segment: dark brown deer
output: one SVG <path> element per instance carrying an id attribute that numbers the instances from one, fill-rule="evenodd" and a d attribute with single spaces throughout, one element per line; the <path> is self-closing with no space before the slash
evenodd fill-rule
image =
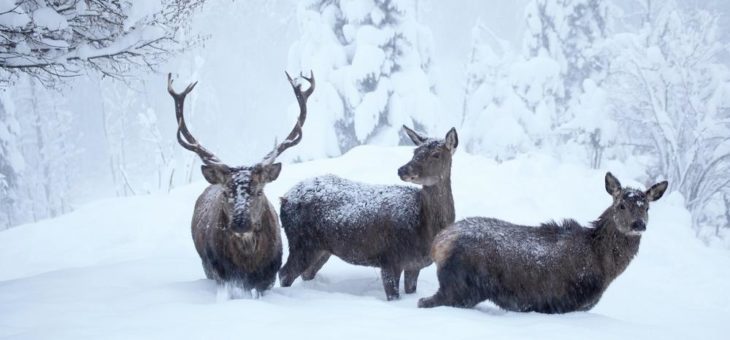
<path id="1" fill-rule="evenodd" d="M 201 258 L 206 277 L 220 284 L 229 283 L 249 291 L 255 289 L 259 295 L 273 285 L 282 259 L 282 246 L 278 219 L 274 208 L 263 193 L 264 185 L 276 180 L 281 170 L 281 163 L 274 163 L 275 159 L 285 150 L 299 143 L 302 137 L 302 127 L 306 118 L 306 101 L 315 89 L 315 83 L 313 75 L 305 79 L 311 84 L 305 92 L 286 74 L 299 104 L 300 113 L 296 124 L 285 140 L 279 144 L 259 163 L 252 166 L 231 167 L 223 163 L 211 152 L 198 143 L 187 128 L 183 113 L 185 96 L 192 91 L 197 83 L 191 83 L 182 93 L 176 93 L 172 88 L 172 77 L 168 74 L 168 91 L 174 100 L 178 124 L 177 139 L 181 146 L 196 153 L 202 161 L 201 169 L 204 177 L 210 184 L 198 198 L 195 205 L 192 222 L 192 234 L 196 250 Z"/>
<path id="2" fill-rule="evenodd" d="M 379 267 L 387 299 L 391 300 L 399 297 L 399 282 L 401 274 L 405 270 L 405 293 L 415 293 L 420 269 L 430 265 L 429 249 L 434 236 L 442 229 L 452 223 L 455 217 L 450 177 L 452 158 L 458 144 L 457 132 L 452 128 L 443 140 L 429 139 L 404 126 L 404 130 L 417 146 L 412 160 L 397 171 L 402 180 L 424 186 L 423 187 L 371 185 L 354 182 L 330 175 L 307 180 L 290 189 L 282 199 L 281 212 L 282 225 L 289 241 L 289 255 L 286 263 L 279 272 L 282 287 L 289 287 L 300 274 L 304 280 L 311 280 L 332 254 L 352 264 Z"/>
<path id="3" fill-rule="evenodd" d="M 620 183 L 610 172 L 605 177 L 606 191 L 613 196 L 613 204 L 587 229 L 573 220 L 567 220 L 560 224 L 547 223 L 537 227 L 520 226 L 496 219 L 479 217 L 462 220 L 447 228 L 437 235 L 432 246 L 432 257 L 437 266 L 437 275 L 440 286 L 436 294 L 418 301 L 419 307 L 451 306 L 472 307 L 483 300 L 489 300 L 505 310 L 522 312 L 559 313 L 589 310 L 596 304 L 611 282 L 624 271 L 638 251 L 641 235 L 647 228 L 649 203 L 660 199 L 668 186 L 666 181 L 656 184 L 645 192 L 631 188 L 622 188 Z"/>

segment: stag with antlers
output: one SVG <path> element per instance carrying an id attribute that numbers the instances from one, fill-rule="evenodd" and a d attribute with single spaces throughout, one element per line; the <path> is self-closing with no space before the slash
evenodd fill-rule
<path id="1" fill-rule="evenodd" d="M 203 176 L 210 184 L 198 198 L 195 205 L 192 221 L 192 234 L 195 247 L 201 259 L 206 276 L 220 284 L 229 283 L 248 291 L 255 290 L 259 295 L 272 286 L 282 261 L 282 246 L 279 221 L 275 209 L 263 193 L 264 185 L 277 179 L 281 170 L 281 163 L 274 163 L 277 157 L 287 149 L 298 144 L 302 137 L 302 127 L 307 116 L 306 103 L 315 88 L 314 76 L 302 77 L 310 83 L 309 88 L 305 91 L 286 73 L 301 110 L 296 124 L 284 141 L 280 143 L 260 162 L 252 166 L 228 166 L 198 142 L 188 130 L 183 113 L 185 97 L 192 91 L 197 83 L 192 83 L 179 94 L 172 89 L 172 77 L 168 74 L 168 91 L 174 100 L 176 117 L 178 124 L 177 139 L 182 147 L 196 153 L 203 163 L 201 167 Z"/>

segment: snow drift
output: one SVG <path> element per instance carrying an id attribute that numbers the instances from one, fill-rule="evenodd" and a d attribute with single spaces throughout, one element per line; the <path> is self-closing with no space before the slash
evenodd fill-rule
<path id="1" fill-rule="evenodd" d="M 0 337 L 19 338 L 263 338 L 440 339 L 469 338 L 657 338 L 723 338 L 730 330 L 727 321 L 730 314 L 730 257 L 728 252 L 705 247 L 692 233 L 690 215 L 683 207 L 683 197 L 671 193 L 652 206 L 649 223 L 637 257 L 609 288 L 597 306 L 589 312 L 554 315 L 503 312 L 487 301 L 474 309 L 437 308 L 429 311 L 415 308 L 418 298 L 433 294 L 438 286 L 433 265 L 422 271 L 416 295 L 403 295 L 399 301 L 386 303 L 377 268 L 351 266 L 333 257 L 312 282 L 296 281 L 290 289 L 276 286 L 261 299 L 228 299 L 205 277 L 189 233 L 194 201 L 206 185 L 202 181 L 163 194 L 103 200 L 89 204 L 68 215 L 0 232 Z M 452 177 L 457 219 L 473 215 L 489 216 L 523 224 L 536 224 L 545 220 L 572 217 L 584 224 L 595 218 L 611 203 L 602 183 L 605 170 L 591 170 L 542 156 L 522 156 L 501 164 L 459 151 L 454 157 Z M 383 184 L 400 184 L 395 170 L 410 159 L 411 147 L 390 148 L 366 146 L 357 148 L 339 158 L 284 165 L 280 178 L 266 188 L 268 197 L 275 199 L 300 180 L 329 172 L 358 181 Z M 612 163 L 610 169 L 625 185 L 644 186 L 630 180 L 640 173 Z"/>

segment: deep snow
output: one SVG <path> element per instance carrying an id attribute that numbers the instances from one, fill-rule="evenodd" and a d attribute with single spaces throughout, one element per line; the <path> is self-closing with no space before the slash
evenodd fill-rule
<path id="1" fill-rule="evenodd" d="M 224 299 L 213 282 L 206 280 L 189 232 L 193 203 L 206 184 L 200 181 L 165 194 L 103 200 L 89 204 L 65 216 L 0 232 L 0 338 L 179 338 L 353 339 L 558 338 L 726 338 L 730 331 L 730 252 L 706 247 L 691 234 L 690 219 L 678 194 L 669 194 L 651 206 L 649 223 L 638 255 L 592 311 L 557 315 L 505 312 L 486 302 L 473 309 L 440 308 L 424 310 L 416 308 L 417 299 L 434 293 L 438 286 L 433 265 L 421 272 L 417 293 L 386 303 L 377 268 L 349 266 L 333 256 L 314 281 L 303 283 L 298 279 L 291 288 L 276 287 L 261 299 Z M 454 157 L 453 182 L 457 219 L 476 215 L 495 217 L 527 225 L 571 216 L 583 224 L 597 217 L 611 201 L 603 186 L 604 171 L 591 170 L 540 156 L 525 156 L 500 164 L 459 151 Z M 372 183 L 400 184 L 395 171 L 410 159 L 412 147 L 360 147 L 339 158 L 284 165 L 280 178 L 265 189 L 272 202 L 302 179 L 331 172 L 350 179 Z M 611 163 L 611 170 L 626 185 L 643 187 L 630 179 L 640 173 Z"/>

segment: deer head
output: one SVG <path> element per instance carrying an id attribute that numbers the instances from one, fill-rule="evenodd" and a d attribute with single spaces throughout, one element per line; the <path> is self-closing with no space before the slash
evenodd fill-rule
<path id="1" fill-rule="evenodd" d="M 618 179 L 608 172 L 605 177 L 605 186 L 606 190 L 613 198 L 613 202 L 610 215 L 618 230 L 627 235 L 637 236 L 646 230 L 648 218 L 649 203 L 657 200 L 661 198 L 668 186 L 668 182 L 664 181 L 651 186 L 648 190 L 644 191 L 627 187 L 622 187 Z"/>
<path id="2" fill-rule="evenodd" d="M 258 230 L 261 226 L 262 216 L 270 204 L 263 193 L 264 185 L 277 179 L 281 170 L 281 163 L 274 163 L 277 157 L 285 150 L 299 143 L 302 137 L 302 127 L 305 121 L 307 112 L 306 107 L 307 100 L 314 90 L 316 84 L 312 73 L 309 77 L 300 76 L 311 84 L 305 92 L 287 73 L 286 75 L 293 89 L 299 105 L 300 113 L 295 125 L 285 140 L 277 145 L 262 161 L 252 166 L 244 166 L 232 167 L 223 163 L 211 152 L 202 146 L 192 135 L 187 128 L 183 113 L 185 96 L 190 93 L 198 82 L 192 83 L 183 91 L 178 93 L 173 90 L 171 74 L 168 75 L 168 91 L 174 100 L 178 124 L 177 139 L 182 147 L 196 153 L 202 161 L 201 171 L 206 181 L 213 185 L 220 185 L 223 191 L 223 201 L 218 203 L 222 204 L 221 212 L 223 221 L 220 226 L 237 233 L 243 233 Z"/>
<path id="3" fill-rule="evenodd" d="M 402 126 L 405 132 L 417 147 L 414 151 L 414 155 L 410 162 L 398 169 L 398 174 L 403 181 L 410 182 L 426 186 L 431 186 L 449 178 L 452 160 L 452 156 L 456 150 L 458 143 L 458 138 L 455 128 L 450 129 L 445 138 L 441 140 L 428 138 L 416 132 L 405 126 Z"/>

